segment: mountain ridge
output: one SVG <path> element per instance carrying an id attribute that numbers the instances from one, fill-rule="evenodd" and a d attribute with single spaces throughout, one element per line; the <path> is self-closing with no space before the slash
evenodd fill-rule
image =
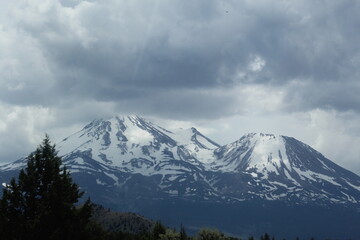
<path id="1" fill-rule="evenodd" d="M 57 145 L 59 152 L 72 174 L 86 172 L 97 175 L 102 172 L 103 176 L 96 179 L 96 184 L 106 186 L 118 187 L 127 184 L 121 181 L 131 178 L 136 174 L 149 177 L 160 175 L 156 188 L 168 197 L 192 198 L 201 196 L 202 200 L 221 201 L 241 201 L 257 199 L 274 200 L 281 200 L 287 202 L 333 204 L 360 204 L 360 177 L 330 161 L 308 145 L 299 141 L 294 138 L 280 135 L 257 133 L 250 133 L 231 143 L 221 146 L 214 141 L 204 135 L 195 128 L 181 129 L 171 131 L 166 129 L 135 115 L 128 116 L 118 116 L 106 119 L 96 119 L 86 125 L 83 129 L 64 139 Z M 0 166 L 0 171 L 16 170 L 26 163 L 23 159 L 12 164 Z"/>
<path id="2" fill-rule="evenodd" d="M 351 238 L 360 234 L 359 230 L 351 224 L 360 223 L 360 177 L 334 163 L 308 145 L 290 137 L 272 134 L 250 133 L 229 144 L 220 145 L 194 128 L 174 130 L 170 131 L 138 116 L 117 116 L 112 118 L 94 120 L 79 131 L 62 140 L 57 146 L 64 164 L 71 173 L 73 178 L 85 193 L 84 198 L 91 197 L 92 201 L 117 211 L 135 212 L 153 219 L 161 219 L 170 226 L 179 226 L 182 222 L 192 228 L 200 228 L 204 226 L 217 227 L 236 234 L 256 235 L 267 232 L 288 238 L 296 237 L 293 232 L 303 228 L 304 237 L 336 237 L 340 239 L 344 236 Z M 26 157 L 11 163 L 0 166 L 0 181 L 7 184 L 26 164 Z M 325 235 L 320 229 L 331 229 L 331 235 Z M 288 223 L 287 219 L 292 219 L 292 224 Z M 281 227 L 287 224 L 287 230 Z"/>

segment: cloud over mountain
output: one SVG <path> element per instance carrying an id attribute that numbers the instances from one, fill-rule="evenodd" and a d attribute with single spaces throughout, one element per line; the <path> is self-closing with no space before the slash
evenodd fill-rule
<path id="1" fill-rule="evenodd" d="M 319 111 L 335 116 L 327 121 L 335 123 L 344 118 L 336 116 L 346 114 L 360 120 L 359 76 L 360 53 L 358 46 L 360 35 L 358 29 L 360 4 L 356 1 L 336 2 L 308 1 L 234 1 L 230 0 L 185 2 L 181 1 L 99 1 L 59 0 L 55 1 L 22 0 L 3 3 L 0 13 L 0 107 L 7 116 L 17 110 L 23 115 L 31 115 L 40 110 L 48 123 L 38 127 L 32 126 L 30 132 L 48 131 L 51 126 L 80 123 L 102 115 L 112 115 L 116 112 L 145 114 L 151 116 L 195 121 L 202 120 L 216 121 L 220 119 L 247 116 L 263 117 L 272 114 L 286 116 L 301 114 L 311 115 Z M 11 133 L 8 117 L 3 117 L 0 122 L 5 126 L 0 135 L 5 138 Z M 348 134 L 355 142 L 359 142 L 359 135 Z M 351 157 L 360 157 L 360 151 Z"/>

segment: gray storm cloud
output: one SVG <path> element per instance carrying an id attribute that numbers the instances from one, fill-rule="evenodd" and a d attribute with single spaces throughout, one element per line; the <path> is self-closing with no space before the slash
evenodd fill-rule
<path id="1" fill-rule="evenodd" d="M 214 95 L 221 102 L 238 96 L 227 96 L 227 90 L 237 86 L 253 84 L 262 84 L 285 91 L 296 109 L 303 109 L 329 107 L 342 111 L 352 109 L 358 111 L 359 99 L 352 94 L 334 95 L 334 88 L 345 86 L 352 92 L 360 90 L 355 78 L 359 77 L 358 65 L 360 61 L 358 45 L 360 33 L 357 29 L 359 3 L 355 1 L 328 3 L 324 6 L 318 1 L 297 1 L 272 3 L 267 1 L 198 1 L 191 3 L 159 1 L 152 1 L 70 1 L 20 1 L 8 8 L 7 18 L 2 20 L 1 34 L 5 40 L 0 44 L 9 51 L 1 56 L 4 66 L 1 71 L 6 77 L 0 81 L 7 87 L 1 89 L 1 101 L 16 104 L 48 104 L 55 107 L 64 97 L 70 96 L 79 101 L 90 98 L 102 101 L 126 102 L 137 110 L 138 100 L 146 96 L 147 102 L 156 104 L 158 100 L 155 92 L 177 91 L 178 106 L 194 89 L 205 90 L 210 94 L 193 95 L 194 101 L 205 106 Z M 299 94 L 306 96 L 303 102 L 301 96 L 291 97 L 293 81 L 307 82 L 299 88 Z M 254 55 L 264 63 L 259 71 L 253 71 L 250 66 L 254 63 Z M 211 90 L 223 88 L 223 99 Z M 317 96 L 309 103 L 307 94 L 309 90 Z M 193 112 L 185 107 L 182 114 L 192 116 Z M 317 86 L 321 87 L 321 94 L 314 91 Z M 219 110 L 219 117 L 225 112 Z M 47 101 L 49 94 L 53 99 Z M 220 104 L 214 108 L 222 109 Z M 169 106 L 165 111 L 172 111 Z"/>
<path id="2" fill-rule="evenodd" d="M 214 121 L 239 116 L 309 114 L 319 111 L 335 112 L 328 121 L 337 121 L 339 114 L 349 114 L 360 121 L 359 76 L 360 53 L 359 46 L 360 2 L 355 0 L 343 1 L 235 1 L 230 0 L 170 1 L 159 0 L 147 1 L 118 1 L 112 0 L 100 1 L 60 0 L 54 1 L 20 0 L 3 2 L 0 11 L 0 111 L 5 116 L 0 119 L 0 136 L 5 137 L 11 133 L 19 137 L 25 133 L 29 137 L 35 132 L 34 127 L 39 131 L 59 125 L 73 124 L 89 120 L 93 117 L 119 112 L 195 121 L 209 120 Z M 16 110 L 24 113 L 15 115 L 30 117 L 33 112 L 42 111 L 44 124 L 37 124 L 16 130 L 9 130 L 12 125 L 8 116 Z M 346 142 L 357 137 L 344 131 Z M 352 160 L 360 156 L 360 152 L 352 153 Z M 35 142 L 38 138 L 23 142 Z"/>

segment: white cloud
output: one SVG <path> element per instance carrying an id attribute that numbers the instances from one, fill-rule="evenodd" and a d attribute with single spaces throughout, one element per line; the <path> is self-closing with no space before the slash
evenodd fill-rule
<path id="1" fill-rule="evenodd" d="M 254 72 L 257 72 L 262 71 L 262 70 L 265 66 L 266 65 L 266 61 L 259 56 L 255 55 L 256 56 L 253 56 L 251 61 L 249 65 L 249 69 Z"/>
<path id="2" fill-rule="evenodd" d="M 309 117 L 309 124 L 306 128 L 307 134 L 306 138 L 312 146 L 337 163 L 349 169 L 354 169 L 359 175 L 360 171 L 360 129 L 359 122 L 360 118 L 359 114 L 352 112 L 338 113 L 334 111 L 315 110 L 308 113 Z"/>
<path id="3" fill-rule="evenodd" d="M 0 103 L 0 145 L 1 145 L 0 152 L 0 162 L 8 162 L 13 161 L 21 157 L 27 156 L 30 152 L 34 150 L 44 136 L 47 124 L 52 121 L 50 111 L 49 109 L 40 107 L 27 107 L 13 106 Z"/>

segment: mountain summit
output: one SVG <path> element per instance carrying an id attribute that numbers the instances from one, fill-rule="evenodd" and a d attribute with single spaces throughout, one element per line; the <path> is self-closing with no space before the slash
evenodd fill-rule
<path id="1" fill-rule="evenodd" d="M 235 172 L 245 176 L 251 176 L 241 184 L 243 187 L 247 186 L 245 191 L 239 189 L 235 192 L 241 196 L 245 196 L 251 194 L 258 197 L 269 200 L 284 200 L 289 202 L 303 204 L 307 203 L 318 204 L 327 202 L 330 203 L 352 203 L 356 204 L 360 203 L 360 178 L 355 174 L 337 165 L 309 146 L 293 138 L 284 136 L 280 136 L 269 134 L 259 134 L 253 133 L 244 136 L 235 142 L 221 147 L 214 151 L 214 155 L 218 161 L 214 169 L 224 172 Z"/>
<path id="2" fill-rule="evenodd" d="M 179 171 L 179 166 L 185 167 L 180 172 L 184 171 L 187 164 L 192 164 L 201 167 L 205 164 L 213 159 L 213 151 L 219 147 L 218 144 L 203 135 L 194 128 L 184 130 L 180 129 L 175 132 L 170 131 L 156 125 L 138 116 L 128 116 L 124 117 L 116 117 L 104 120 L 96 120 L 85 126 L 82 130 L 67 138 L 58 144 L 59 154 L 66 159 L 74 159 L 80 160 L 75 156 L 82 155 L 86 155 L 100 164 L 128 173 L 138 173 L 147 176 L 159 174 L 165 175 L 169 172 L 170 174 Z"/>
<path id="3" fill-rule="evenodd" d="M 249 213 L 251 217 L 258 211 L 269 211 L 274 208 L 278 217 L 285 218 L 282 213 L 286 207 L 286 212 L 293 211 L 297 206 L 314 207 L 318 209 L 339 208 L 356 209 L 349 212 L 354 215 L 360 208 L 360 177 L 353 173 L 337 165 L 309 146 L 291 137 L 258 133 L 251 133 L 230 144 L 221 146 L 194 128 L 170 131 L 138 116 L 117 116 L 112 118 L 94 120 L 78 132 L 66 138 L 56 145 L 60 155 L 75 180 L 93 201 L 117 210 L 135 211 L 154 218 L 171 219 L 170 212 L 178 211 L 174 222 L 179 221 L 182 214 L 200 211 L 199 216 L 209 213 L 229 216 L 237 209 L 242 209 L 241 214 Z M 0 166 L 0 175 L 2 182 L 8 182 L 10 177 L 15 175 L 25 165 L 26 159 L 20 159 L 13 163 Z M 300 215 L 307 211 L 302 210 L 294 213 Z M 234 224 L 234 231 L 241 231 Z M 193 226 L 203 223 L 198 220 Z M 211 223 L 217 227 L 221 223 Z M 196 221 L 196 217 L 187 221 Z M 360 219 L 357 213 L 356 221 Z M 270 209 L 269 204 L 275 207 Z M 216 211 L 222 209 L 221 213 Z"/>
<path id="4" fill-rule="evenodd" d="M 125 187 L 131 179 L 151 177 L 151 185 L 147 187 L 163 197 L 175 197 L 213 201 L 242 201 L 254 199 L 262 200 L 278 200 L 300 204 L 360 204 L 360 177 L 353 173 L 340 167 L 309 146 L 291 137 L 268 134 L 256 133 L 247 134 L 235 142 L 222 146 L 205 136 L 194 128 L 170 131 L 140 117 L 131 115 L 122 117 L 118 116 L 112 118 L 94 120 L 78 132 L 66 138 L 57 145 L 59 152 L 74 177 L 78 175 L 85 176 L 97 185 L 101 185 L 107 188 L 114 188 L 118 191 Z M 21 169 L 23 160 L 19 160 L 11 164 L 0 167 L 2 171 Z M 83 186 L 91 194 L 93 187 L 92 183 Z M 106 195 L 106 200 L 112 197 Z"/>

